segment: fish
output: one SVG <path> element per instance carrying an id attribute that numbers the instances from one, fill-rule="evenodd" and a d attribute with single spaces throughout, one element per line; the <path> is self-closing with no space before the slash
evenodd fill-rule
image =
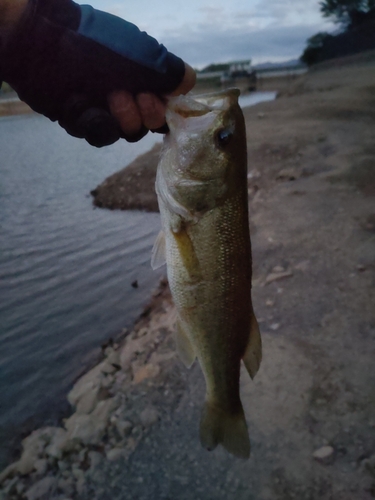
<path id="1" fill-rule="evenodd" d="M 175 339 L 178 354 L 187 367 L 191 367 L 197 357 L 206 381 L 206 396 L 200 424 L 200 440 L 203 447 L 211 451 L 220 444 L 232 455 L 245 459 L 250 456 L 250 442 L 243 408 L 240 397 L 240 369 L 242 360 L 251 378 L 258 372 L 262 356 L 262 344 L 258 325 L 253 309 L 251 295 L 252 263 L 248 208 L 246 131 L 243 113 L 238 103 L 239 89 L 230 90 L 196 96 L 180 96 L 171 98 L 167 104 L 166 119 L 169 131 L 164 138 L 155 184 L 161 218 L 162 229 L 154 245 L 151 264 L 155 270 L 166 262 L 168 279 L 177 314 Z"/>

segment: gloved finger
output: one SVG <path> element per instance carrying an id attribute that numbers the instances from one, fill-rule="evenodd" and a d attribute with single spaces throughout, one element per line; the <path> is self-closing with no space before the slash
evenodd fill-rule
<path id="1" fill-rule="evenodd" d="M 114 91 L 108 95 L 108 103 L 111 114 L 117 121 L 122 131 L 126 135 L 133 136 L 139 133 L 142 126 L 142 117 L 135 100 L 131 93 L 124 91 Z"/>
<path id="2" fill-rule="evenodd" d="M 131 143 L 136 142 L 137 142 L 143 138 L 149 131 L 149 129 L 142 125 L 141 128 L 136 134 L 130 135 L 121 134 L 121 137 L 125 139 L 126 141 Z"/>
<path id="3" fill-rule="evenodd" d="M 147 128 L 152 129 L 157 129 L 163 126 L 165 122 L 166 104 L 160 100 L 157 96 L 151 93 L 141 93 L 136 96 L 136 101 L 142 118 L 142 122 Z"/>
<path id="4" fill-rule="evenodd" d="M 89 100 L 85 95 L 79 94 L 73 94 L 63 103 L 62 110 L 62 115 L 59 120 L 60 126 L 64 128 L 69 134 L 75 137 L 81 138 L 85 138 L 85 130 L 84 130 L 78 126 L 78 121 L 84 112 L 92 106 Z"/>
<path id="5" fill-rule="evenodd" d="M 117 122 L 111 115 L 110 113 L 100 108 L 90 108 L 84 112 L 78 120 L 76 125 L 78 130 L 83 132 L 83 136 L 90 145 L 98 147 L 103 147 L 114 143 L 120 138 L 121 132 Z"/>
<path id="6" fill-rule="evenodd" d="M 70 135 L 80 138 L 85 138 L 92 146 L 101 147 L 114 143 L 120 138 L 121 132 L 116 120 L 111 116 L 109 112 L 102 108 L 100 104 L 95 104 L 83 94 L 73 94 L 64 102 L 62 116 L 58 122 Z"/>

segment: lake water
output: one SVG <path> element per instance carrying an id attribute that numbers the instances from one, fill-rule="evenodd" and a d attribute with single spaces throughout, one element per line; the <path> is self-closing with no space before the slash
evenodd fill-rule
<path id="1" fill-rule="evenodd" d="M 67 406 L 66 395 L 74 380 L 98 358 L 101 343 L 132 324 L 150 297 L 150 292 L 157 284 L 163 271 L 152 272 L 150 266 L 151 247 L 159 229 L 159 215 L 136 212 L 115 212 L 93 209 L 89 192 L 106 177 L 122 168 L 140 154 L 150 149 L 161 137 L 150 134 L 139 143 L 131 144 L 121 141 L 110 147 L 102 149 L 92 148 L 83 141 L 70 137 L 57 125 L 42 117 L 31 115 L 0 119 L 0 444 L 0 468 L 6 464 L 10 451 L 19 440 L 21 428 L 29 431 L 42 424 L 56 424 Z M 242 106 L 273 99 L 276 93 L 260 92 L 241 97 Z M 131 283 L 137 279 L 140 288 L 132 288 Z"/>

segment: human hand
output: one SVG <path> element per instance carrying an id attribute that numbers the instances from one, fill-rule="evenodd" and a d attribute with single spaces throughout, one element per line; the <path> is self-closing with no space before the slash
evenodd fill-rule
<path id="1" fill-rule="evenodd" d="M 166 97 L 177 95 L 186 94 L 194 87 L 196 78 L 194 70 L 190 66 L 185 63 L 185 75 L 180 85 L 168 96 L 161 97 L 151 93 L 140 93 L 135 97 L 130 93 L 126 91 L 113 91 L 108 97 L 109 109 L 120 125 L 123 132 L 126 136 L 131 136 L 136 134 L 143 128 L 154 130 L 163 129 L 165 125 Z"/>
<path id="2" fill-rule="evenodd" d="M 164 124 L 165 98 L 169 95 L 188 92 L 195 84 L 195 72 L 179 58 L 170 53 L 155 40 L 125 21 L 87 6 L 80 6 L 69 0 L 30 0 L 17 27 L 0 50 L 0 74 L 34 110 L 61 124 L 71 135 L 85 138 L 90 144 L 100 147 L 114 142 L 121 136 L 130 141 L 137 141 L 146 134 L 148 129 L 158 129 Z"/>

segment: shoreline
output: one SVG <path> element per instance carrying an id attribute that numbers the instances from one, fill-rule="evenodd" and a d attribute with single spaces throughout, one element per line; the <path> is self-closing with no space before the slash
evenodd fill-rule
<path id="1" fill-rule="evenodd" d="M 0 101 L 0 118 L 5 117 L 23 115 L 35 113 L 27 104 L 20 100 L 16 97 L 11 99 L 7 99 L 1 98 Z"/>
<path id="2" fill-rule="evenodd" d="M 141 397 L 145 386 L 154 390 L 158 387 L 165 387 L 166 367 L 177 363 L 172 338 L 174 318 L 170 313 L 173 308 L 171 297 L 166 279 L 162 278 L 157 288 L 152 292 L 150 301 L 145 307 L 130 332 L 124 330 L 115 341 L 103 348 L 103 359 L 78 379 L 67 396 L 71 409 L 69 417 L 63 419 L 60 426 L 43 427 L 34 431 L 22 441 L 23 450 L 19 460 L 12 463 L 0 473 L 0 499 L 3 493 L 10 494 L 17 482 L 17 493 L 31 498 L 39 498 L 40 490 L 45 494 L 53 488 L 61 488 L 68 496 L 73 490 L 80 495 L 85 483 L 82 474 L 75 473 L 76 465 L 91 459 L 92 466 L 85 471 L 88 476 L 95 475 L 99 464 L 104 460 L 114 461 L 122 457 L 128 459 L 153 425 L 159 420 L 160 416 L 154 404 L 150 404 Z M 126 403 L 126 395 L 130 391 L 135 401 L 131 408 Z M 40 478 L 44 476 L 51 478 L 51 474 L 55 476 L 62 474 L 63 479 L 46 481 Z M 169 405 L 173 406 L 176 395 L 170 390 Z"/>
<path id="3" fill-rule="evenodd" d="M 254 262 L 254 303 L 263 336 L 266 356 L 255 384 L 245 380 L 243 390 L 250 395 L 246 413 L 250 423 L 256 463 L 250 460 L 251 469 L 234 465 L 223 453 L 196 452 L 198 438 L 193 428 L 194 443 L 189 441 L 189 393 L 201 397 L 201 390 L 197 385 L 199 368 L 187 372 L 176 358 L 173 341 L 173 308 L 166 282 L 162 281 L 151 302 L 121 345 L 108 346 L 105 359 L 78 380 L 67 397 L 75 410 L 62 427 L 39 429 L 24 440 L 22 457 L 0 474 L 0 498 L 37 500 L 42 498 L 99 499 L 114 498 L 109 479 L 113 473 L 118 479 L 113 488 L 132 484 L 135 498 L 142 498 L 151 483 L 133 481 L 124 471 L 137 470 L 137 453 L 164 432 L 163 421 L 170 422 L 172 437 L 174 419 L 187 437 L 182 446 L 153 453 L 153 467 L 170 453 L 172 464 L 185 446 L 209 478 L 200 482 L 210 491 L 210 478 L 225 475 L 228 468 L 261 500 L 293 494 L 299 498 L 339 499 L 347 491 L 359 496 L 375 490 L 375 423 L 369 425 L 374 407 L 371 325 L 375 320 L 371 305 L 375 270 L 374 253 L 375 213 L 370 202 L 375 190 L 373 136 L 371 130 L 375 122 L 373 107 L 375 65 L 373 60 L 365 64 L 317 69 L 303 77 L 279 99 L 243 110 L 248 130 L 249 168 L 248 183 Z M 130 176 L 142 171 L 131 193 L 145 199 L 143 177 L 150 179 L 149 168 L 154 165 L 158 152 L 153 150 L 136 160 Z M 190 498 L 203 495 L 193 486 Z M 185 463 L 181 462 L 180 474 L 188 474 Z M 268 497 L 264 490 L 265 485 L 271 492 Z M 177 490 L 171 490 L 172 497 L 177 497 Z"/>

